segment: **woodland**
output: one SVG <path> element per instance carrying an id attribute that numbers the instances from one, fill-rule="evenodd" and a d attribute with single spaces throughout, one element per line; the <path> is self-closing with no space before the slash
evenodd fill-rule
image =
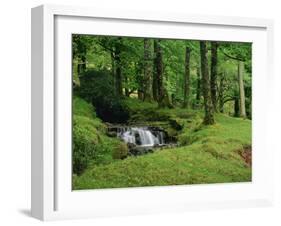
<path id="1" fill-rule="evenodd" d="M 72 189 L 92 189 L 149 186 L 236 182 L 251 181 L 251 152 L 252 78 L 251 43 L 224 42 L 220 41 L 188 40 L 81 35 L 75 33 L 72 37 L 73 109 L 73 153 L 72 157 L 73 173 Z"/>

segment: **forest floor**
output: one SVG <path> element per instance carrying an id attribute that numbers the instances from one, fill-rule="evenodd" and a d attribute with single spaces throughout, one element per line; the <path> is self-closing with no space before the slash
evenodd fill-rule
<path id="1" fill-rule="evenodd" d="M 170 109 L 158 109 L 156 104 L 148 103 L 144 103 L 131 98 L 126 100 L 127 104 L 130 109 L 130 123 L 144 124 L 163 127 L 169 134 L 177 139 L 179 146 L 161 150 L 157 150 L 153 153 L 140 156 L 130 156 L 122 160 L 118 159 L 112 159 L 110 151 L 105 152 L 101 159 L 106 159 L 100 162 L 94 161 L 89 166 L 82 175 L 73 175 L 73 189 L 115 188 L 126 187 L 156 186 L 169 185 L 216 183 L 247 182 L 251 181 L 252 174 L 251 169 L 251 121 L 247 119 L 234 118 L 223 114 L 215 114 L 216 124 L 211 126 L 202 125 L 203 116 L 203 112 L 178 108 Z M 90 107 L 77 97 L 74 101 L 74 117 L 88 124 L 92 125 L 93 139 L 104 141 L 109 147 L 118 138 L 110 138 L 106 136 L 105 125 L 95 115 Z"/>

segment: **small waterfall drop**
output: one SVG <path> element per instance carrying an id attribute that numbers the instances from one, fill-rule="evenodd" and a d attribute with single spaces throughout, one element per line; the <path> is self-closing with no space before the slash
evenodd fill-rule
<path id="1" fill-rule="evenodd" d="M 157 130 L 153 130 L 147 127 L 128 127 L 126 128 L 122 127 L 124 128 L 119 128 L 117 132 L 117 136 L 123 140 L 124 142 L 134 144 L 140 146 L 146 146 L 150 147 L 157 145 L 164 145 L 165 143 L 165 134 L 163 131 Z"/>

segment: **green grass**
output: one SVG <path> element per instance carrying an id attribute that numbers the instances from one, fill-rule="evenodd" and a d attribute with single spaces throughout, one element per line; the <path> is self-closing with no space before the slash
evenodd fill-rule
<path id="1" fill-rule="evenodd" d="M 251 181 L 251 170 L 238 158 L 239 156 L 232 158 L 223 158 L 215 156 L 204 148 L 205 145 L 195 144 L 194 145 L 173 149 L 169 149 L 157 152 L 152 154 L 139 157 L 133 157 L 118 161 L 104 166 L 94 167 L 88 170 L 80 177 L 74 177 L 74 188 L 79 189 L 128 187 L 147 186 L 173 185 L 186 184 L 218 183 L 227 182 L 234 182 Z M 221 148 L 225 148 L 228 146 L 224 146 Z"/>
<path id="2" fill-rule="evenodd" d="M 96 165 L 92 165 L 80 176 L 73 176 L 73 189 L 110 188 L 149 186 L 171 185 L 213 183 L 240 182 L 251 181 L 251 169 L 238 154 L 246 146 L 251 145 L 251 121 L 227 116 L 222 114 L 216 114 L 216 124 L 211 126 L 206 126 L 202 125 L 203 112 L 191 111 L 188 112 L 184 109 L 158 109 L 154 103 L 146 103 L 145 106 L 135 100 L 127 100 L 131 108 L 134 122 L 141 122 L 146 118 L 142 115 L 146 113 L 150 123 L 167 122 L 174 120 L 184 127 L 175 134 L 178 138 L 182 146 L 174 148 L 156 151 L 155 153 L 145 155 L 138 157 L 129 157 L 123 160 L 118 160 L 112 161 L 107 164 Z M 158 121 L 153 121 L 153 117 L 157 117 Z M 152 110 L 154 115 L 151 115 Z"/>

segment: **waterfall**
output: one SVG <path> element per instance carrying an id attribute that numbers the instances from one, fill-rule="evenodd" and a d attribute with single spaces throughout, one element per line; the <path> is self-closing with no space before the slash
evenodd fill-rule
<path id="1" fill-rule="evenodd" d="M 121 128 L 118 128 L 117 135 L 120 138 L 125 142 L 130 143 L 141 146 L 148 146 L 161 145 L 165 144 L 164 138 L 165 136 L 164 132 L 162 131 L 151 130 L 150 128 L 146 127 L 131 127 L 123 128 L 125 127 Z"/>

